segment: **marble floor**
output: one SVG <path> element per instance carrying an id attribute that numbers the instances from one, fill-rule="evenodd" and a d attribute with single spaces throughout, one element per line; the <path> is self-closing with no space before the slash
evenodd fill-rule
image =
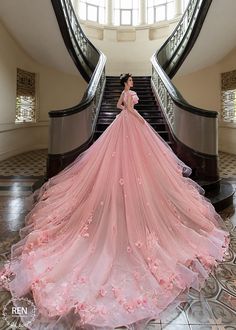
<path id="1" fill-rule="evenodd" d="M 199 292 L 191 289 L 188 296 L 188 302 L 178 307 L 171 315 L 167 315 L 160 320 L 154 321 L 147 326 L 147 330 L 158 330 L 162 329 L 171 330 L 236 330 L 236 215 L 235 211 L 236 201 L 236 193 L 234 196 L 234 205 L 220 212 L 231 235 L 231 243 L 228 255 L 226 260 L 218 265 L 215 271 L 208 279 L 203 289 Z M 32 185 L 44 175 L 46 167 L 46 150 L 37 150 L 10 158 L 7 160 L 0 162 L 0 263 L 4 262 L 9 256 L 11 245 L 19 240 L 18 231 L 24 224 L 24 218 L 27 213 L 25 198 L 32 193 Z M 236 156 L 220 152 L 220 173 L 221 177 L 227 179 L 236 189 Z M 2 312 L 3 308 L 11 298 L 7 291 L 2 290 L 0 293 L 0 330 L 11 329 L 2 317 Z M 22 326 L 18 329 L 24 329 Z"/>

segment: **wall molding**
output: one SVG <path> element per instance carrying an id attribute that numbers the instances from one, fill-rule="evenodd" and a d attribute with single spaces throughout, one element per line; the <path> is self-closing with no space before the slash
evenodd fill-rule
<path id="1" fill-rule="evenodd" d="M 219 127 L 228 128 L 229 128 L 232 129 L 230 128 L 236 129 L 236 123 L 227 122 L 221 121 L 219 121 Z"/>
<path id="2" fill-rule="evenodd" d="M 18 124 L 12 123 L 4 123 L 0 124 L 0 133 L 5 133 L 3 132 L 18 130 L 18 129 L 35 128 L 40 127 L 49 126 L 49 121 L 39 121 L 41 122 L 31 123 L 16 123 Z"/>
<path id="3" fill-rule="evenodd" d="M 116 34 L 118 42 L 135 41 L 135 37 L 137 32 L 141 31 L 147 31 L 149 38 L 149 40 L 154 40 L 167 37 L 170 33 L 170 29 L 173 25 L 177 25 L 181 17 L 179 16 L 167 21 L 163 21 L 155 24 L 149 24 L 133 26 L 125 26 L 103 25 L 97 23 L 85 21 L 80 19 L 81 26 L 86 30 L 86 33 L 89 37 L 100 40 L 106 40 L 106 32 L 112 31 Z M 125 34 L 129 37 L 124 39 Z"/>

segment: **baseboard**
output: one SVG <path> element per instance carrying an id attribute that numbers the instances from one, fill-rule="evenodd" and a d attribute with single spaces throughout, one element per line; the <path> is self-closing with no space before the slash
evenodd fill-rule
<path id="1" fill-rule="evenodd" d="M 222 152 L 233 155 L 236 155 L 235 150 L 232 149 L 230 150 L 226 148 L 224 148 L 220 146 L 218 148 L 219 153 L 220 152 Z"/>

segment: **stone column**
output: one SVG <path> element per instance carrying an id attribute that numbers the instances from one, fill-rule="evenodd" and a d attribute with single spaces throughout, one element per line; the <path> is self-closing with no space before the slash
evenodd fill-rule
<path id="1" fill-rule="evenodd" d="M 146 19 L 146 1 L 144 0 L 139 0 L 139 19 L 140 25 L 144 25 L 147 24 Z"/>
<path id="2" fill-rule="evenodd" d="M 182 4 L 182 0 L 175 0 L 175 13 L 174 17 L 177 17 L 182 15 L 183 11 Z"/>
<path id="3" fill-rule="evenodd" d="M 110 0 L 106 0 L 106 13 L 107 13 L 106 17 L 107 25 L 113 25 L 113 7 L 112 2 L 114 1 Z"/>
<path id="4" fill-rule="evenodd" d="M 76 14 L 78 15 L 79 5 L 78 1 L 80 0 L 72 0 L 72 3 Z"/>

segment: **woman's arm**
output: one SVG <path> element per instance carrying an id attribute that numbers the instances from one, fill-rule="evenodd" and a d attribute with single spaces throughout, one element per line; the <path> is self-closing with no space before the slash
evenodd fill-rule
<path id="1" fill-rule="evenodd" d="M 117 103 L 117 108 L 118 108 L 122 110 L 124 109 L 124 106 L 122 105 L 123 101 L 123 94 L 124 96 L 123 92 L 122 92 Z"/>

